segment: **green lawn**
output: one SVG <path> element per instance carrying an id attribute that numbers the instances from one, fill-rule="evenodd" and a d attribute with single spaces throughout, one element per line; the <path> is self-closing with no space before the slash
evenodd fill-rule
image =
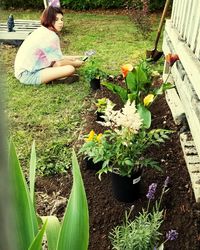
<path id="1" fill-rule="evenodd" d="M 90 93 L 89 85 L 84 78 L 82 68 L 80 71 L 80 82 L 70 85 L 61 85 L 63 84 L 36 87 L 34 86 L 25 86 L 19 83 L 15 78 L 13 72 L 13 64 L 17 49 L 9 46 L 1 46 L 1 53 L 5 66 L 6 75 L 7 105 L 7 110 L 9 125 L 9 135 L 12 137 L 17 149 L 23 168 L 27 168 L 32 141 L 36 140 L 36 146 L 39 172 L 45 174 L 50 174 L 64 171 L 71 161 L 71 147 L 78 137 L 84 121 L 81 114 L 89 107 L 85 104 L 84 100 Z M 156 30 L 158 17 L 154 17 L 154 30 L 147 40 L 143 37 L 130 20 L 128 16 L 123 15 L 79 13 L 69 12 L 64 15 L 65 25 L 61 41 L 63 53 L 68 54 L 76 54 L 81 55 L 87 50 L 92 49 L 96 50 L 95 61 L 100 65 L 101 69 L 110 74 L 119 74 L 121 65 L 127 63 L 132 63 L 133 65 L 145 56 L 146 49 L 152 49 L 154 44 Z M 39 19 L 40 13 L 37 11 L 11 11 L 15 19 Z M 1 10 L 2 21 L 6 21 L 9 11 Z M 156 68 L 162 69 L 162 61 Z"/>

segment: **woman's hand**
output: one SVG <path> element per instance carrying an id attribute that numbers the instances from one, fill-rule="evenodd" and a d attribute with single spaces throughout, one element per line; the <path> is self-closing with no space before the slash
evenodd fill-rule
<path id="1" fill-rule="evenodd" d="M 79 67 L 84 64 L 84 61 L 80 60 L 75 60 L 71 62 L 73 63 L 72 66 L 77 67 Z"/>
<path id="2" fill-rule="evenodd" d="M 80 67 L 83 63 L 84 65 L 84 61 L 77 59 L 73 59 L 73 60 L 71 59 L 65 58 L 59 61 L 56 61 L 53 65 L 53 67 L 65 66 L 66 65 L 71 65 L 75 67 Z"/>

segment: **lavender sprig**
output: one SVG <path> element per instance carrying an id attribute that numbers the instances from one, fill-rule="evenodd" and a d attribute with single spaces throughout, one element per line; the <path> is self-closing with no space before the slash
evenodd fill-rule
<path id="1" fill-rule="evenodd" d="M 177 239 L 178 238 L 178 234 L 176 230 L 171 230 L 167 233 L 166 234 L 166 240 L 168 240 L 172 241 Z"/>
<path id="2" fill-rule="evenodd" d="M 164 182 L 163 189 L 162 187 L 162 192 L 159 200 L 158 207 L 159 208 L 160 208 L 161 202 L 164 194 L 166 191 L 167 186 L 168 188 L 169 180 L 169 176 L 167 176 Z"/>
<path id="3" fill-rule="evenodd" d="M 156 183 L 152 183 L 149 187 L 148 192 L 146 196 L 149 200 L 151 200 L 155 198 L 155 194 L 157 186 L 157 184 Z"/>
<path id="4" fill-rule="evenodd" d="M 169 181 L 169 176 L 167 176 L 164 183 L 164 188 L 168 187 Z"/>
<path id="5" fill-rule="evenodd" d="M 148 199 L 147 211 L 148 213 L 150 202 L 150 201 L 154 199 L 155 198 L 155 194 L 157 186 L 157 184 L 156 183 L 152 183 L 149 187 L 148 192 L 146 196 Z"/>

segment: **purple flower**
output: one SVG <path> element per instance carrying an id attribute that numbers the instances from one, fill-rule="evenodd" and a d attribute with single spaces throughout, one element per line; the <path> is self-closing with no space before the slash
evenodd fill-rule
<path id="1" fill-rule="evenodd" d="M 157 184 L 156 183 L 152 183 L 149 187 L 148 192 L 146 196 L 149 200 L 151 200 L 155 198 L 155 194 L 157 186 Z"/>
<path id="2" fill-rule="evenodd" d="M 178 234 L 176 230 L 170 230 L 166 235 L 166 239 L 172 241 L 177 239 L 178 238 Z"/>
<path id="3" fill-rule="evenodd" d="M 169 182 L 169 176 L 167 176 L 164 183 L 164 188 L 166 188 L 168 186 Z"/>

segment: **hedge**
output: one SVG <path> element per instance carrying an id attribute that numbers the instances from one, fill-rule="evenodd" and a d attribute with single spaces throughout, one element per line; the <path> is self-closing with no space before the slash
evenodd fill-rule
<path id="1" fill-rule="evenodd" d="M 142 0 L 109 0 L 111 1 L 105 0 L 95 0 L 97 1 L 91 0 L 75 0 L 77 1 L 71 0 L 60 0 L 62 7 L 75 10 L 82 10 L 95 9 L 99 8 L 106 9 L 123 8 L 129 6 L 131 6 L 132 3 L 137 2 Z M 26 9 L 30 8 L 35 9 L 40 9 L 44 8 L 43 1 L 44 0 L 0 0 L 0 5 L 1 7 L 6 9 L 13 8 L 21 8 Z M 165 0 L 150 0 L 150 10 L 153 11 L 161 9 L 164 7 Z"/>

